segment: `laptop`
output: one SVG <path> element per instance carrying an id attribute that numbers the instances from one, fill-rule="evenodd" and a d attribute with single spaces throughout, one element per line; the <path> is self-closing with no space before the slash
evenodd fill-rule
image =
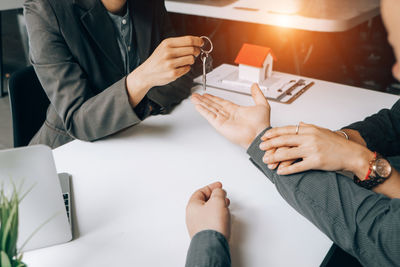
<path id="1" fill-rule="evenodd" d="M 21 195 L 28 192 L 26 196 L 21 202 L 19 206 L 19 228 L 17 246 L 18 250 L 30 237 L 30 239 L 24 247 L 21 252 L 50 246 L 67 242 L 72 240 L 70 176 L 65 173 L 58 175 L 56 169 L 51 149 L 48 146 L 38 145 L 33 146 L 0 151 L 0 183 L 4 188 L 6 193 L 11 193 L 13 189 L 13 183 Z"/>

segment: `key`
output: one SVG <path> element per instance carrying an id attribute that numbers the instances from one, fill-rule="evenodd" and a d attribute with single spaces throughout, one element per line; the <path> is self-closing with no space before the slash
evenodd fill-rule
<path id="1" fill-rule="evenodd" d="M 204 43 L 202 47 L 200 49 L 201 51 L 200 58 L 202 62 L 203 66 L 203 80 L 202 78 L 203 84 L 203 90 L 206 91 L 206 85 L 207 81 L 206 78 L 206 67 L 207 59 L 209 55 L 209 53 L 211 53 L 213 49 L 213 45 L 211 41 L 208 37 L 204 36 L 199 37 L 202 39 L 203 39 Z M 207 42 L 208 42 L 210 47 L 209 50 L 205 50 L 206 45 L 207 47 Z"/>
<path id="2" fill-rule="evenodd" d="M 206 63 L 208 55 L 208 53 L 203 52 L 201 55 L 201 60 L 203 64 L 203 80 L 202 78 L 203 84 L 203 90 L 206 91 L 206 81 L 207 83 L 206 76 Z"/>

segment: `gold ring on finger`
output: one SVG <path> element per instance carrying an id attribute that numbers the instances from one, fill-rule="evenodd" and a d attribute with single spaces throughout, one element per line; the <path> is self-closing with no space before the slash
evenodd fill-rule
<path id="1" fill-rule="evenodd" d="M 295 134 L 298 135 L 300 127 L 300 122 L 298 125 L 297 123 Z"/>

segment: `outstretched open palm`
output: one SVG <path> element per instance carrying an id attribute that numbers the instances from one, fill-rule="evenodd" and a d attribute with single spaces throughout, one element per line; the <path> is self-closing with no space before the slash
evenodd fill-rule
<path id="1" fill-rule="evenodd" d="M 270 107 L 268 102 L 262 93 L 257 84 L 254 84 L 251 89 L 252 96 L 256 105 L 252 106 L 240 106 L 218 97 L 207 94 L 202 95 L 194 94 L 191 99 L 197 110 L 218 132 L 231 141 L 246 148 L 251 144 L 254 139 L 261 131 L 270 126 Z"/>

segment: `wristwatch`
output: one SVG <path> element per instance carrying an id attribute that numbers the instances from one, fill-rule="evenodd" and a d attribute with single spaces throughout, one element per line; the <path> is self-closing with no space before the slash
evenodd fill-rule
<path id="1" fill-rule="evenodd" d="M 354 182 L 358 185 L 363 187 L 367 189 L 371 189 L 376 186 L 383 183 L 385 181 L 389 178 L 392 172 L 392 168 L 388 160 L 382 157 L 382 156 L 375 152 L 374 157 L 370 162 L 368 173 L 365 179 L 364 180 L 360 180 L 357 176 L 354 176 Z"/>

